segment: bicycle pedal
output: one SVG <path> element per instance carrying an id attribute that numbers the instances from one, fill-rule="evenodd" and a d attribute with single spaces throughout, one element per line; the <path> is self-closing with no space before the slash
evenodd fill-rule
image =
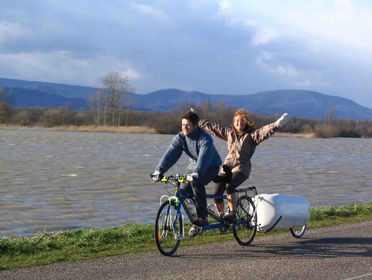
<path id="1" fill-rule="evenodd" d="M 241 230 L 241 226 L 239 225 L 235 226 L 234 225 L 235 231 L 240 231 Z M 231 227 L 230 231 L 233 232 L 233 227 Z"/>
<path id="2" fill-rule="evenodd" d="M 222 226 L 224 227 L 220 227 L 220 234 L 222 235 L 227 233 L 228 229 L 226 226 Z"/>

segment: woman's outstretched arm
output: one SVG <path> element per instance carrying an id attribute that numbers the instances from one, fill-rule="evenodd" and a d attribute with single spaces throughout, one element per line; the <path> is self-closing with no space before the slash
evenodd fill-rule
<path id="1" fill-rule="evenodd" d="M 207 132 L 215 134 L 215 135 L 223 140 L 227 141 L 228 130 L 232 128 L 226 128 L 215 122 L 210 121 L 202 119 L 203 120 L 200 120 L 198 124 L 199 126 L 200 127 L 206 130 Z"/>

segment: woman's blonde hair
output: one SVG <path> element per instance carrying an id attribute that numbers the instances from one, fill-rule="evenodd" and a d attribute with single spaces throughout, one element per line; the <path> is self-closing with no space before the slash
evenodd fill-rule
<path id="1" fill-rule="evenodd" d="M 248 119 L 248 117 L 247 112 L 243 109 L 239 109 L 235 111 L 233 119 L 234 120 L 236 116 L 242 116 L 245 122 L 246 122 L 246 126 L 244 130 L 244 131 L 249 132 L 251 132 L 255 130 L 256 128 L 255 123 L 252 121 Z M 235 128 L 233 124 L 234 130 Z"/>

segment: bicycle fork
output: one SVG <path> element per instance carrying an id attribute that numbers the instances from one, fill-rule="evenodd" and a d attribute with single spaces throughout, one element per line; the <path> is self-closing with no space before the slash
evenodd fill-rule
<path id="1" fill-rule="evenodd" d="M 184 237 L 184 229 L 183 222 L 181 225 L 180 221 L 180 217 L 183 221 L 183 215 L 180 214 L 178 209 L 176 209 L 176 214 L 174 215 L 171 210 L 171 205 L 169 205 L 167 209 L 167 212 L 164 218 L 163 229 L 162 233 L 161 238 L 162 239 L 166 237 L 168 233 L 168 231 L 172 231 L 175 240 L 182 240 Z M 182 231 L 177 227 L 177 223 L 180 228 L 182 225 Z"/>

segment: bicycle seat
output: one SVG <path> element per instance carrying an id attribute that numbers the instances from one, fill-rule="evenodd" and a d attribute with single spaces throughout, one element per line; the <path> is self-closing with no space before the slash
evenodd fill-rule
<path id="1" fill-rule="evenodd" d="M 252 191 L 256 196 L 257 194 L 257 190 L 255 186 L 251 186 L 253 187 L 242 188 L 238 188 L 237 187 L 236 192 L 245 192 Z"/>

